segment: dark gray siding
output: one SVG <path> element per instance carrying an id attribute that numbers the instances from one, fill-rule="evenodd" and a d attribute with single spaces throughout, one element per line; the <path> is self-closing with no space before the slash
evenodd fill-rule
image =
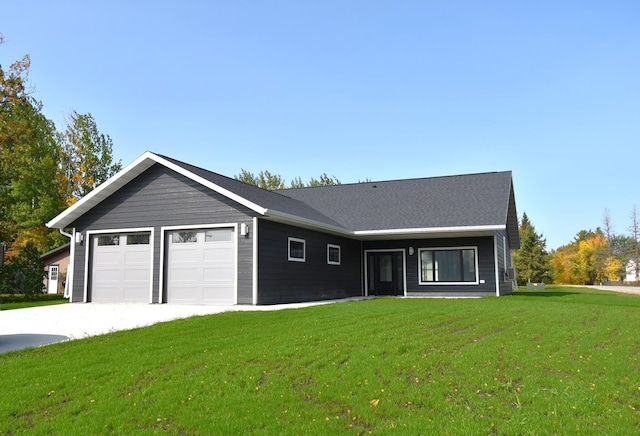
<path id="1" fill-rule="evenodd" d="M 260 219 L 258 228 L 259 255 L 258 268 L 258 304 L 273 304 L 343 298 L 362 295 L 361 274 L 361 241 L 331 235 L 311 230 L 276 223 Z M 296 262 L 288 261 L 288 236 L 306 240 L 306 262 Z M 331 265 L 327 263 L 327 243 L 341 246 L 341 265 Z"/>
<path id="2" fill-rule="evenodd" d="M 161 165 L 156 164 L 95 207 L 72 224 L 76 231 L 101 230 L 146 227 L 155 228 L 153 286 L 153 302 L 158 302 L 159 296 L 160 268 L 160 249 L 161 227 L 168 226 L 207 224 L 235 224 L 246 223 L 251 227 L 253 223 L 252 219 L 256 214 L 249 209 Z M 238 304 L 252 304 L 252 272 L 253 230 L 248 237 L 238 236 Z M 82 301 L 84 288 L 86 245 L 90 242 L 85 237 L 85 243 L 76 245 L 75 273 L 72 294 L 72 301 Z"/>
<path id="3" fill-rule="evenodd" d="M 380 249 L 389 249 L 400 248 L 405 250 L 406 260 L 406 283 L 408 296 L 453 296 L 457 295 L 472 296 L 481 296 L 496 295 L 495 263 L 494 252 L 494 237 L 474 237 L 469 238 L 427 239 L 389 241 L 367 241 L 363 243 L 365 250 Z M 479 279 L 486 282 L 476 285 L 419 285 L 419 249 L 437 247 L 457 247 L 460 246 L 478 246 L 478 257 Z M 409 256 L 409 247 L 414 247 L 414 254 Z"/>

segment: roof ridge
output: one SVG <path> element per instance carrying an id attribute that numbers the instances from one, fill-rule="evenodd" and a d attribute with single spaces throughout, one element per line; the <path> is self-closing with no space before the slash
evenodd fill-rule
<path id="1" fill-rule="evenodd" d="M 343 186 L 348 186 L 372 184 L 390 183 L 425 180 L 431 180 L 449 178 L 459 178 L 471 176 L 475 176 L 493 174 L 512 174 L 512 170 L 506 170 L 502 171 L 491 171 L 471 173 L 442 175 L 438 176 L 417 177 L 413 177 L 397 179 L 375 180 L 359 182 L 343 183 L 332 185 L 325 185 L 283 188 L 275 191 L 287 191 L 322 188 L 329 188 Z"/>

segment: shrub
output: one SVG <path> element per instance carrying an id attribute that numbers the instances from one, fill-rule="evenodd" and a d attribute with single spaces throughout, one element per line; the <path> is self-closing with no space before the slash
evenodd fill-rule
<path id="1" fill-rule="evenodd" d="M 27 246 L 16 255 L 7 259 L 4 266 L 0 270 L 0 293 L 9 294 L 24 294 L 25 300 L 29 300 L 36 294 L 43 293 L 43 280 L 45 276 L 44 265 L 40 260 L 38 250 L 31 244 L 27 244 Z"/>

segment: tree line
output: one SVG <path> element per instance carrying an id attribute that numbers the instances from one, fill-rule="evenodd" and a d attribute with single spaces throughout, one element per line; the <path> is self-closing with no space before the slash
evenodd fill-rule
<path id="1" fill-rule="evenodd" d="M 517 283 L 538 282 L 572 284 L 601 283 L 611 282 L 620 283 L 624 282 L 628 273 L 631 273 L 634 282 L 640 282 L 640 221 L 635 205 L 629 216 L 630 223 L 626 233 L 616 233 L 608 208 L 604 211 L 602 225 L 593 230 L 580 230 L 569 243 L 549 252 L 546 249 L 546 241 L 541 233 L 536 232 L 535 228 L 525 213 L 522 218 L 519 229 L 522 248 L 514 251 L 513 260 L 517 273 Z"/>
<path id="2" fill-rule="evenodd" d="M 274 174 L 267 170 L 260 171 L 257 175 L 242 168 L 240 173 L 234 176 L 235 179 L 265 189 L 271 190 L 284 189 L 287 187 L 284 178 L 278 174 Z M 326 172 L 316 178 L 312 177 L 306 184 L 299 176 L 293 179 L 289 184 L 289 188 L 315 187 L 319 186 L 340 185 L 341 181 L 336 176 L 328 176 Z"/>
<path id="3" fill-rule="evenodd" d="M 33 287 L 35 282 L 41 285 L 44 268 L 39 262 L 39 255 L 69 241 L 57 231 L 46 228 L 45 223 L 121 169 L 121 163 L 113 159 L 113 145 L 110 137 L 99 132 L 96 122 L 92 115 L 71 111 L 65 124 L 59 129 L 43 113 L 43 103 L 34 97 L 34 90 L 27 81 L 31 60 L 28 54 L 6 68 L 0 64 L 0 243 L 2 247 L 2 262 L 7 261 L 0 274 L 0 292 Z M 34 279 L 30 274 L 30 270 L 39 276 Z M 0 46 L 4 40 L 0 34 Z"/>

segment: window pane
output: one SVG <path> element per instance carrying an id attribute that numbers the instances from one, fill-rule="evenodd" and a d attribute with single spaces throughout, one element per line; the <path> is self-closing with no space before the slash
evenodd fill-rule
<path id="1" fill-rule="evenodd" d="M 437 281 L 460 281 L 462 269 L 460 251 L 458 250 L 448 250 L 444 251 L 435 251 Z"/>
<path id="2" fill-rule="evenodd" d="M 119 245 L 119 235 L 104 235 L 98 237 L 98 246 L 114 246 Z"/>
<path id="3" fill-rule="evenodd" d="M 434 273 L 433 252 L 431 251 L 421 251 L 422 275 L 422 281 L 434 281 Z"/>
<path id="4" fill-rule="evenodd" d="M 148 233 L 143 233 L 141 234 L 131 234 L 127 235 L 126 242 L 127 245 L 148 245 L 149 243 L 150 234 Z"/>
<path id="5" fill-rule="evenodd" d="M 304 241 L 289 240 L 289 258 L 296 259 L 300 259 L 304 260 L 305 255 L 304 251 L 305 245 Z"/>
<path id="6" fill-rule="evenodd" d="M 172 233 L 172 243 L 193 243 L 197 242 L 197 231 L 179 231 Z"/>
<path id="7" fill-rule="evenodd" d="M 380 265 L 380 282 L 388 283 L 392 281 L 393 271 L 392 255 L 380 255 L 379 259 Z"/>
<path id="8" fill-rule="evenodd" d="M 228 242 L 232 241 L 232 229 L 226 228 L 222 229 L 217 229 L 207 230 L 205 233 L 205 242 Z"/>
<path id="9" fill-rule="evenodd" d="M 475 251 L 468 249 L 463 251 L 463 260 L 464 272 L 463 281 L 476 281 L 475 260 Z"/>
<path id="10" fill-rule="evenodd" d="M 340 247 L 338 246 L 328 246 L 328 262 L 336 264 L 340 264 Z"/>

